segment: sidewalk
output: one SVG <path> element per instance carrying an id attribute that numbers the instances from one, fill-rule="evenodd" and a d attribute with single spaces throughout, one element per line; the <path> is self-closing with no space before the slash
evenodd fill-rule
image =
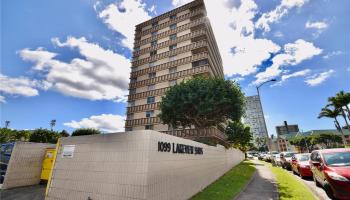
<path id="1" fill-rule="evenodd" d="M 268 168 L 262 164 L 261 164 L 254 160 L 251 161 L 254 163 L 257 170 L 252 180 L 251 181 L 247 186 L 244 191 L 242 191 L 240 195 L 235 198 L 235 200 L 255 200 L 253 199 L 260 200 L 277 200 L 279 199 L 279 195 L 274 175 L 273 174 Z"/>

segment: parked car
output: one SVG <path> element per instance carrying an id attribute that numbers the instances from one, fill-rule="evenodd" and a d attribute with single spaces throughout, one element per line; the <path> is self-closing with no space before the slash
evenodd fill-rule
<path id="1" fill-rule="evenodd" d="M 247 153 L 247 158 L 249 159 L 253 159 L 253 155 L 251 153 Z"/>
<path id="2" fill-rule="evenodd" d="M 310 177 L 312 176 L 312 172 L 310 166 L 309 159 L 310 161 L 310 153 L 306 153 L 302 154 L 297 154 L 293 157 L 292 158 L 291 166 L 293 173 L 298 174 L 299 174 L 301 178 Z"/>
<path id="3" fill-rule="evenodd" d="M 342 148 L 340 149 L 332 149 L 316 150 L 311 153 L 310 159 L 310 163 L 311 169 L 313 173 L 313 178 L 317 186 L 321 186 L 325 189 L 327 194 L 330 198 L 343 199 L 350 199 L 350 148 Z"/>
<path id="4" fill-rule="evenodd" d="M 260 153 L 258 156 L 259 161 L 260 160 L 264 160 L 264 157 L 267 155 L 263 153 Z"/>
<path id="5" fill-rule="evenodd" d="M 291 170 L 291 165 L 292 157 L 296 154 L 293 152 L 282 152 L 280 155 L 282 169 L 283 168 L 290 170 Z"/>
<path id="6" fill-rule="evenodd" d="M 0 145 L 0 184 L 2 184 L 3 183 L 7 168 L 11 155 L 14 145 L 14 143 L 5 143 Z"/>
<path id="7" fill-rule="evenodd" d="M 281 163 L 280 154 L 276 154 L 278 155 L 274 155 L 271 161 L 271 162 L 273 166 L 281 166 Z"/>

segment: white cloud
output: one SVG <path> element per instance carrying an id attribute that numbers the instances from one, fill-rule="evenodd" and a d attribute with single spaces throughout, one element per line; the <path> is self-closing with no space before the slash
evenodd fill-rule
<path id="1" fill-rule="evenodd" d="M 53 43 L 59 47 L 69 47 L 73 49 L 77 49 L 79 52 L 85 59 L 77 58 L 72 59 L 70 62 L 64 62 L 54 58 L 57 54 L 45 50 L 41 48 L 36 49 L 36 50 L 24 49 L 20 51 L 20 56 L 24 59 L 34 63 L 34 70 L 37 70 L 45 74 L 48 87 L 69 96 L 77 97 L 92 100 L 124 100 L 127 94 L 128 82 L 129 82 L 128 78 L 130 71 L 130 61 L 123 56 L 117 54 L 110 50 L 105 50 L 97 44 L 89 43 L 84 37 L 80 38 L 68 37 L 65 42 L 61 42 L 56 38 L 52 39 Z M 43 55 L 50 55 L 48 56 L 41 56 Z"/>
<path id="2" fill-rule="evenodd" d="M 304 70 L 298 71 L 290 74 L 282 75 L 281 79 L 282 81 L 286 81 L 288 79 L 296 77 L 305 76 L 311 72 L 311 70 L 310 69 L 306 69 Z"/>
<path id="3" fill-rule="evenodd" d="M 152 13 L 157 14 L 156 10 L 156 6 L 154 5 L 152 5 L 149 9 L 148 7 L 148 11 Z"/>
<path id="4" fill-rule="evenodd" d="M 330 52 L 323 56 L 322 58 L 327 59 L 328 59 L 335 56 L 344 54 L 344 52 L 340 51 L 334 51 Z"/>
<path id="5" fill-rule="evenodd" d="M 274 33 L 274 37 L 280 38 L 284 37 L 284 35 L 281 31 L 277 31 Z"/>
<path id="6" fill-rule="evenodd" d="M 98 13 L 98 15 L 109 28 L 120 33 L 125 37 L 122 41 L 122 45 L 132 50 L 133 45 L 135 25 L 140 23 L 151 18 L 147 11 L 146 6 L 141 0 L 123 0 L 106 6 L 103 10 Z M 97 6 L 95 3 L 95 9 L 100 6 L 99 2 Z"/>
<path id="7" fill-rule="evenodd" d="M 281 49 L 278 45 L 267 39 L 255 38 L 254 26 L 253 19 L 257 13 L 257 6 L 254 1 L 250 0 L 242 1 L 239 7 L 229 7 L 226 1 L 216 1 L 206 0 L 206 5 L 207 11 L 214 33 L 222 57 L 225 74 L 229 76 L 236 75 L 245 76 L 256 72 L 259 65 L 265 60 L 269 58 L 271 53 L 276 53 Z"/>
<path id="8" fill-rule="evenodd" d="M 80 128 L 92 128 L 101 130 L 101 131 L 110 133 L 113 132 L 124 132 L 125 116 L 116 115 L 112 114 L 103 114 L 101 115 L 97 115 L 91 116 L 88 118 L 84 118 L 79 121 L 72 120 L 71 122 L 64 123 L 65 126 L 77 129 Z"/>
<path id="9" fill-rule="evenodd" d="M 273 64 L 269 67 L 263 72 L 258 73 L 256 76 L 257 80 L 253 82 L 255 83 L 253 84 L 259 84 L 272 78 L 274 78 L 280 75 L 283 71 L 281 68 L 283 66 L 293 66 L 298 64 L 305 60 L 309 59 L 313 57 L 322 53 L 322 49 L 319 48 L 314 46 L 313 43 L 308 42 L 301 39 L 299 39 L 293 43 L 289 43 L 284 45 L 284 52 L 277 55 L 272 59 Z"/>
<path id="10" fill-rule="evenodd" d="M 328 28 L 328 24 L 326 22 L 322 21 L 317 21 L 313 22 L 307 21 L 305 25 L 305 28 L 311 29 L 315 29 L 322 30 Z"/>
<path id="11" fill-rule="evenodd" d="M 194 0 L 172 0 L 172 4 L 174 7 L 178 7 L 188 3 Z"/>
<path id="12" fill-rule="evenodd" d="M 25 77 L 21 77 L 13 78 L 0 74 L 0 92 L 16 96 L 21 96 L 30 97 L 39 95 L 39 92 L 37 88 L 39 88 L 43 87 L 43 83 L 40 82 L 35 80 L 31 80 Z M 5 97 L 3 95 L 0 101 L 5 101 Z"/>
<path id="13" fill-rule="evenodd" d="M 0 95 L 0 103 L 6 103 L 5 97 Z"/>
<path id="14" fill-rule="evenodd" d="M 270 31 L 270 24 L 277 22 L 284 16 L 288 14 L 289 10 L 293 9 L 294 8 L 299 8 L 309 1 L 310 0 L 282 0 L 280 4 L 273 10 L 267 13 L 263 13 L 261 17 L 259 18 L 255 24 L 255 27 L 258 28 L 263 29 L 265 33 L 266 32 Z"/>
<path id="15" fill-rule="evenodd" d="M 312 34 L 314 38 L 317 38 L 324 30 L 328 28 L 328 24 L 326 22 L 322 21 L 317 21 L 313 22 L 307 21 L 305 25 L 305 28 L 310 29 L 314 29 L 317 31 Z"/>
<path id="16" fill-rule="evenodd" d="M 280 86 L 286 81 L 291 78 L 306 76 L 306 75 L 310 74 L 311 70 L 309 69 L 304 69 L 306 70 L 297 71 L 289 74 L 285 74 L 281 76 L 281 80 L 274 84 L 273 86 Z"/>
<path id="17" fill-rule="evenodd" d="M 335 71 L 332 69 L 329 70 L 318 74 L 316 74 L 306 79 L 305 82 L 310 86 L 316 86 L 322 83 L 328 79 Z"/>

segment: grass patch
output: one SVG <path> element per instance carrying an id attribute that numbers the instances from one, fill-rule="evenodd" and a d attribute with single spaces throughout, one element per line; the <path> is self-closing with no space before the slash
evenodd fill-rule
<path id="1" fill-rule="evenodd" d="M 232 200 L 243 188 L 256 170 L 253 163 L 248 161 L 244 161 L 234 167 L 224 175 L 207 187 L 202 191 L 191 198 L 191 200 Z"/>
<path id="2" fill-rule="evenodd" d="M 316 199 L 311 191 L 293 175 L 287 171 L 279 167 L 274 167 L 269 163 L 263 163 L 270 168 L 270 169 L 274 174 L 276 178 L 278 184 L 278 188 L 280 197 L 281 200 L 306 200 L 304 199 L 312 200 L 316 200 Z"/>

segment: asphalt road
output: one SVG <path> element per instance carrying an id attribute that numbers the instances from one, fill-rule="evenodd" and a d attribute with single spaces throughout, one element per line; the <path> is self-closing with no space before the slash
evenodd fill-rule
<path id="1" fill-rule="evenodd" d="M 3 200 L 42 200 L 46 199 L 44 197 L 46 185 L 34 185 L 36 186 L 23 187 L 5 190 L 0 190 L 0 199 Z"/>

